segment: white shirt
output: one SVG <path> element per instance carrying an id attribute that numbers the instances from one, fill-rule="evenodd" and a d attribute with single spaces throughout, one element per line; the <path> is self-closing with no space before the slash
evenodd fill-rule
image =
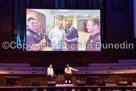
<path id="1" fill-rule="evenodd" d="M 53 68 L 48 67 L 47 71 L 47 75 L 54 75 L 54 73 Z"/>
<path id="2" fill-rule="evenodd" d="M 73 71 L 77 70 L 71 67 L 67 68 L 65 68 L 65 73 L 68 74 L 72 74 L 72 69 Z"/>
<path id="3" fill-rule="evenodd" d="M 51 42 L 52 46 L 52 48 L 58 49 L 62 49 L 64 45 L 63 46 L 64 42 L 64 38 L 66 38 L 66 34 L 64 30 L 65 29 L 60 28 L 62 29 L 58 29 L 56 26 L 54 29 L 53 28 L 49 34 L 49 38 Z"/>

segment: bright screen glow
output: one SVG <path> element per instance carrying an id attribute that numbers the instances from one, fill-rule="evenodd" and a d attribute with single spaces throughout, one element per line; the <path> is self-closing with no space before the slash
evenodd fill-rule
<path id="1" fill-rule="evenodd" d="M 27 9 L 26 22 L 27 27 L 25 28 L 27 29 L 26 36 L 26 41 L 27 47 L 26 51 L 101 51 L 101 35 L 100 31 L 101 27 L 100 20 L 100 10 L 79 10 L 55 9 Z"/>

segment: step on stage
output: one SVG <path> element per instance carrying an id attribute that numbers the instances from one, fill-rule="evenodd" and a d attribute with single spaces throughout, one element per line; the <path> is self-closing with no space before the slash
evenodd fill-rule
<path id="1" fill-rule="evenodd" d="M 65 88 L 65 91 L 71 91 L 73 88 L 73 91 L 77 90 L 80 91 L 88 91 L 86 90 L 90 91 L 93 91 L 100 90 L 98 91 L 103 90 L 103 91 L 108 90 L 123 90 L 121 91 L 131 90 L 136 91 L 136 86 L 69 86 L 63 85 L 65 86 L 59 85 L 61 86 L 57 85 L 59 86 L 11 86 L 13 87 L 9 86 L 11 87 L 0 86 L 0 91 L 57 91 L 55 90 L 59 91 L 63 91 Z"/>

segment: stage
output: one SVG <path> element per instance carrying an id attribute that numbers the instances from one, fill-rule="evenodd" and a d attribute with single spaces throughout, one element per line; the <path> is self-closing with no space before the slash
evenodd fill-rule
<path id="1" fill-rule="evenodd" d="M 46 90 L 44 91 L 49 90 L 49 91 L 62 90 L 67 89 L 69 91 L 73 89 L 77 90 L 80 89 L 82 91 L 88 91 L 86 90 L 90 89 L 94 91 L 99 90 L 97 89 L 105 90 L 103 91 L 108 90 L 118 90 L 116 89 L 124 91 L 128 90 L 132 90 L 135 91 L 136 90 L 136 86 L 11 86 L 13 87 L 9 86 L 11 87 L 0 86 L 0 91 L 22 91 L 20 90 L 24 91 L 28 90 L 26 91 L 31 91 L 35 89 L 35 91 L 38 91 L 36 90 L 41 91 L 42 91 Z"/>

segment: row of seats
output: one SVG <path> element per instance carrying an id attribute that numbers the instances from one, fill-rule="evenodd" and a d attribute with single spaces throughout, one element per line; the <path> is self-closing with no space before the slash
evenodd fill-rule
<path id="1" fill-rule="evenodd" d="M 22 63 L 18 64 L 20 63 L 13 63 L 15 64 L 11 63 L 0 63 L 0 67 L 30 67 L 30 64 Z"/>
<path id="2" fill-rule="evenodd" d="M 6 70 L 0 70 L 0 74 L 46 74 L 46 71 L 18 71 L 14 70 L 10 71 Z"/>
<path id="3" fill-rule="evenodd" d="M 126 59 L 124 60 L 119 60 L 118 63 L 107 63 L 93 64 L 89 64 L 89 67 L 117 67 L 120 66 L 118 67 L 122 66 L 120 67 L 125 66 L 136 66 L 136 59 Z"/>
<path id="4" fill-rule="evenodd" d="M 114 67 L 116 66 L 112 67 L 108 66 L 110 67 L 75 67 L 75 68 L 80 70 L 81 71 L 86 70 L 90 71 L 89 70 L 93 71 L 102 70 L 125 70 L 136 69 L 136 66 L 126 66 L 120 67 L 122 66 L 118 67 Z"/>
<path id="5" fill-rule="evenodd" d="M 73 67 L 79 70 L 78 72 L 73 72 L 73 74 L 121 74 L 132 73 L 136 73 L 136 59 L 131 59 L 127 60 L 119 60 L 119 63 L 105 63 L 93 64 L 89 64 L 89 66 L 87 67 Z M 31 65 L 30 64 L 22 63 L 24 64 L 20 63 L 22 64 L 16 63 L 18 64 L 6 63 L 0 63 L 0 74 L 46 74 L 47 68 L 48 67 L 31 67 Z"/>
<path id="6" fill-rule="evenodd" d="M 117 61 L 120 63 L 136 63 L 136 59 L 123 59 L 121 60 Z"/>
<path id="7" fill-rule="evenodd" d="M 89 67 L 114 67 L 127 66 L 136 66 L 136 63 L 101 63 L 99 64 L 89 64 Z"/>
<path id="8" fill-rule="evenodd" d="M 132 69 L 134 70 L 103 70 L 91 71 L 92 70 L 88 71 L 84 70 L 83 71 L 73 72 L 73 74 L 127 74 L 136 73 L 136 69 Z"/>
<path id="9" fill-rule="evenodd" d="M 0 63 L 0 74 L 46 74 L 47 67 L 31 67 L 31 65 L 30 64 L 22 63 L 24 64 L 20 63 L 22 64 L 16 63 L 18 64 L 8 63 Z"/>
<path id="10" fill-rule="evenodd" d="M 42 71 L 47 70 L 47 67 L 0 67 L 0 70 L 11 70 L 24 71 Z"/>
<path id="11" fill-rule="evenodd" d="M 119 60 L 119 62 L 117 63 L 105 63 L 93 64 L 89 64 L 89 66 L 87 67 L 74 67 L 80 70 L 78 72 L 74 72 L 74 74 L 125 74 L 136 73 L 136 59 L 130 59 L 128 60 Z"/>

